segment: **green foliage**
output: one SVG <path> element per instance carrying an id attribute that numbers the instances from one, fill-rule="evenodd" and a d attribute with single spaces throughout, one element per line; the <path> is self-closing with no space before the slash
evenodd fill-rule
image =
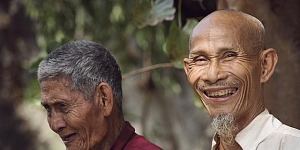
<path id="1" fill-rule="evenodd" d="M 169 33 L 166 39 L 164 50 L 167 54 L 169 57 L 169 59 L 174 65 L 175 66 L 179 68 L 183 68 L 183 64 L 182 62 L 184 57 L 186 57 L 188 53 L 188 43 L 189 35 L 193 27 L 197 22 L 194 20 L 188 20 L 188 21 L 183 29 L 180 28 L 176 23 L 177 22 L 172 22 L 172 24 L 169 30 Z"/>
<path id="2" fill-rule="evenodd" d="M 181 28 L 177 26 L 174 19 L 175 15 L 175 9 L 173 6 L 173 0 L 155 0 L 150 1 L 138 0 L 130 0 L 125 2 L 121 0 L 109 1 L 87 0 L 89 1 L 71 0 L 25 0 L 25 2 L 28 14 L 37 22 L 39 32 L 37 33 L 38 44 L 42 50 L 48 53 L 60 45 L 70 40 L 81 39 L 85 39 L 97 41 L 101 43 L 113 51 L 113 53 L 117 56 L 122 68 L 126 71 L 135 66 L 141 61 L 141 55 L 146 54 L 153 54 L 153 61 L 158 59 L 164 62 L 174 62 L 178 67 L 179 61 L 186 53 L 188 38 L 188 33 L 184 32 Z M 170 30 L 161 24 L 165 20 L 173 21 Z M 165 50 L 167 58 L 163 52 L 163 45 L 166 45 Z M 153 27 L 146 27 L 150 25 Z M 164 56 L 162 57 L 155 57 L 157 56 Z"/>
<path id="3" fill-rule="evenodd" d="M 156 0 L 153 7 L 152 8 L 150 12 L 149 11 L 145 11 L 149 13 L 148 14 L 142 23 L 140 23 L 139 27 L 141 28 L 146 26 L 149 25 L 154 26 L 164 21 L 164 20 L 169 21 L 173 20 L 175 15 L 176 10 L 175 9 L 173 6 L 174 4 L 173 0 Z"/>
<path id="4" fill-rule="evenodd" d="M 40 87 L 38 82 L 35 78 L 34 80 L 31 80 L 27 85 L 25 88 L 24 95 L 23 94 L 24 100 L 25 101 L 34 103 L 38 103 L 40 98 Z"/>
<path id="5" fill-rule="evenodd" d="M 133 24 L 137 27 L 142 25 L 149 16 L 150 16 L 152 9 L 148 9 L 150 8 L 153 8 L 153 5 L 151 0 L 138 0 L 129 7 L 132 9 L 128 9 L 128 14 L 132 16 L 132 20 Z"/>
<path id="6" fill-rule="evenodd" d="M 100 43 L 112 51 L 121 67 L 122 72 L 127 72 L 131 70 L 153 64 L 171 62 L 175 67 L 182 68 L 182 60 L 188 53 L 188 40 L 189 34 L 196 21 L 192 20 L 188 20 L 183 28 L 181 26 L 181 20 L 175 20 L 176 17 L 174 5 L 174 0 L 120 0 L 29 0 L 24 1 L 28 15 L 36 22 L 37 28 L 37 41 L 42 53 L 40 58 L 32 65 L 32 69 L 36 70 L 38 64 L 45 55 L 57 47 L 70 40 L 83 39 L 92 40 Z M 170 90 L 179 90 L 177 82 L 171 82 L 174 84 Z M 163 84 L 159 80 L 155 80 L 157 85 Z M 31 82 L 34 86 L 38 82 Z M 34 95 L 35 92 L 29 93 L 29 95 Z"/>
<path id="7" fill-rule="evenodd" d="M 166 39 L 165 47 L 165 51 L 168 55 L 171 62 L 175 64 L 175 66 L 179 67 L 181 66 L 183 57 L 187 50 L 188 46 L 188 35 L 183 32 L 177 25 L 176 22 L 173 22 L 170 28 L 168 36 Z"/>

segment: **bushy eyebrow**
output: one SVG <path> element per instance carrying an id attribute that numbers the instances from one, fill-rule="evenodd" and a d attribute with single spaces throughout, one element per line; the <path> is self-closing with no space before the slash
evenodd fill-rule
<path id="1" fill-rule="evenodd" d="M 55 100 L 48 102 L 42 100 L 41 103 L 41 105 L 45 106 L 46 105 L 53 105 L 54 106 L 58 104 L 65 103 L 66 100 L 62 99 L 55 99 Z"/>

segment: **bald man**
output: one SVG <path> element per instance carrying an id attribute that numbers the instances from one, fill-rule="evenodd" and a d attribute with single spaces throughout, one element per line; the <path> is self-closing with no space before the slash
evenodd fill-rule
<path id="1" fill-rule="evenodd" d="M 230 10 L 221 10 L 212 13 L 200 21 L 193 30 L 190 37 L 189 52 L 189 57 L 184 59 L 184 68 L 189 81 L 213 120 L 212 125 L 216 131 L 212 145 L 212 149 L 217 149 L 236 150 L 240 149 L 249 150 L 276 150 L 280 149 L 291 150 L 300 149 L 300 131 L 296 129 L 283 124 L 277 119 L 269 113 L 264 104 L 264 84 L 269 80 L 273 73 L 278 59 L 275 50 L 271 48 L 265 49 L 265 31 L 261 22 L 252 16 L 241 12 Z"/>

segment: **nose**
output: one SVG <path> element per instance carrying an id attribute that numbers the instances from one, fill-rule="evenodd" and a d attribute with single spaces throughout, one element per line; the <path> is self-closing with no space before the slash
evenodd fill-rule
<path id="1" fill-rule="evenodd" d="M 59 132 L 66 127 L 66 123 L 63 117 L 63 114 L 59 113 L 53 111 L 50 118 L 49 116 L 48 119 L 48 123 L 50 127 L 53 131 L 57 133 Z"/>
<path id="2" fill-rule="evenodd" d="M 221 66 L 215 61 L 216 62 L 211 62 L 209 66 L 205 69 L 207 70 L 202 70 L 204 71 L 204 75 L 202 76 L 202 80 L 206 82 L 207 83 L 211 83 L 211 84 L 215 83 L 220 80 L 226 79 L 228 76 L 226 72 L 222 70 Z"/>

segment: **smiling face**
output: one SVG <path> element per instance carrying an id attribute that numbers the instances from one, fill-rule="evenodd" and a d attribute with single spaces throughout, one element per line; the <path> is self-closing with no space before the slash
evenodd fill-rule
<path id="1" fill-rule="evenodd" d="M 217 115 L 229 113 L 233 114 L 238 119 L 245 119 L 250 118 L 253 112 L 258 113 L 263 109 L 263 97 L 261 77 L 262 73 L 261 62 L 261 51 L 256 49 L 250 41 L 249 34 L 245 32 L 236 24 L 231 23 L 234 18 L 224 16 L 220 17 L 211 17 L 203 19 L 194 29 L 190 41 L 190 51 L 189 58 L 184 59 L 186 73 L 189 81 L 200 98 L 202 102 L 208 111 L 211 117 L 216 117 Z"/>
<path id="2" fill-rule="evenodd" d="M 62 79 L 49 79 L 41 82 L 41 91 L 42 99 L 41 103 L 47 111 L 47 117 L 50 128 L 60 136 L 65 144 L 67 149 L 69 150 L 86 149 L 84 150 L 93 149 L 101 144 L 104 140 L 107 135 L 108 131 L 108 125 L 103 113 L 99 108 L 99 104 L 95 101 L 89 101 L 85 100 L 82 94 L 77 91 L 71 90 L 69 81 Z"/>

